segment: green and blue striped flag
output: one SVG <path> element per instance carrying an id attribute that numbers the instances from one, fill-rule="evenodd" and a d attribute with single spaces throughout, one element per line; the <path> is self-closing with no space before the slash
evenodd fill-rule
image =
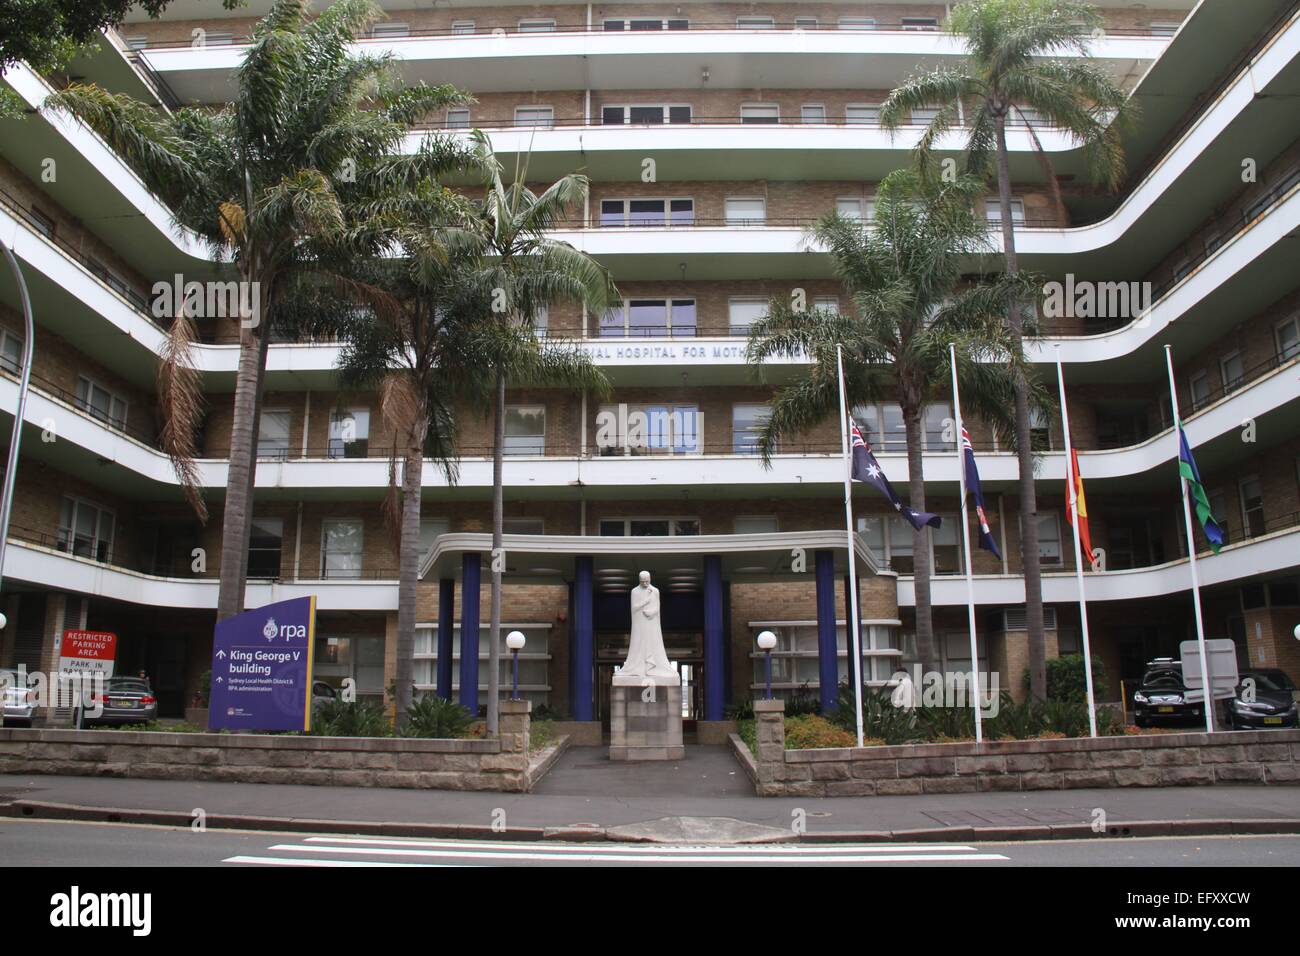
<path id="1" fill-rule="evenodd" d="M 1214 517 L 1185 433 L 1180 424 L 1179 429 L 1180 448 L 1179 455 L 1179 469 L 1181 477 L 1187 482 L 1196 515 L 1213 552 L 1218 554 L 1225 539 L 1223 528 Z"/>

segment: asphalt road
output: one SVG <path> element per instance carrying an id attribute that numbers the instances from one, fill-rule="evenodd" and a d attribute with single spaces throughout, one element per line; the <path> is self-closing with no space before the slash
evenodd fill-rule
<path id="1" fill-rule="evenodd" d="M 181 828 L 0 819 L 0 854 L 8 866 L 128 867 L 139 866 L 194 867 L 218 866 L 403 867 L 456 866 L 665 866 L 698 865 L 819 866 L 1103 867 L 1300 866 L 1300 836 L 1243 836 L 1083 840 L 992 844 L 797 844 L 737 846 L 669 846 L 648 844 L 456 841 L 243 831 L 195 831 Z"/>

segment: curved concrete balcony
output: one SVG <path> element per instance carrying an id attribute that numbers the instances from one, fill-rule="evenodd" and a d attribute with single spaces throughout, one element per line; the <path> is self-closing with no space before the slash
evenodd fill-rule
<path id="1" fill-rule="evenodd" d="M 407 82 L 453 83 L 476 91 L 695 88 L 706 69 L 710 85 L 726 88 L 890 88 L 918 69 L 933 69 L 964 54 L 961 45 L 947 34 L 902 29 L 900 25 L 881 22 L 869 30 L 736 29 L 736 22 L 706 22 L 692 18 L 690 29 L 654 31 L 605 31 L 600 24 L 558 23 L 550 32 L 524 32 L 504 27 L 463 34 L 438 33 L 359 41 L 357 51 L 393 57 Z M 233 75 L 248 48 L 239 38 L 224 46 L 148 47 L 138 55 L 186 103 L 224 102 L 233 94 Z M 1110 30 L 1093 44 L 1091 54 L 1120 80 L 1137 75 L 1167 49 L 1171 38 Z"/>

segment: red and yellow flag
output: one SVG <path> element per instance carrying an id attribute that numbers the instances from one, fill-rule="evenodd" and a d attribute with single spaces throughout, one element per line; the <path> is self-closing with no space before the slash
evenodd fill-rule
<path id="1" fill-rule="evenodd" d="M 1095 563 L 1095 554 L 1091 543 L 1086 500 L 1083 481 L 1080 472 L 1076 449 L 1072 448 L 1067 480 L 1072 483 L 1077 504 L 1079 536 L 1084 559 L 1090 567 Z M 1067 494 L 1066 505 L 1067 521 L 1073 522 L 1074 518 Z"/>

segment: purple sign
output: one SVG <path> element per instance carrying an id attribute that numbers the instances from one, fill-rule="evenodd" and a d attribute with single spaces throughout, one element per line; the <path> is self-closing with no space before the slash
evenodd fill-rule
<path id="1" fill-rule="evenodd" d="M 274 603 L 233 617 L 216 624 L 209 703 L 209 729 L 305 731 L 310 730 L 311 704 L 310 685 L 314 639 L 315 596 Z"/>

